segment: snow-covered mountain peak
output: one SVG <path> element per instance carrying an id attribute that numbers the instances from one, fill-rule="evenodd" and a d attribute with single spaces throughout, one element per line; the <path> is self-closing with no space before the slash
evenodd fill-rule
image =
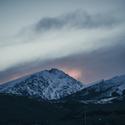
<path id="1" fill-rule="evenodd" d="M 45 70 L 37 74 L 38 75 L 40 75 L 44 77 L 44 78 L 48 78 L 46 77 L 53 79 L 55 78 L 60 79 L 61 79 L 69 77 L 67 78 L 71 77 L 69 76 L 62 71 L 54 68 L 53 68 L 49 70 Z M 72 77 L 72 79 L 73 79 L 73 78 Z"/>
<path id="2" fill-rule="evenodd" d="M 57 69 L 52 69 L 50 70 L 45 70 L 34 74 L 26 77 L 21 78 L 17 80 L 12 81 L 1 86 L 0 87 L 0 92 L 15 94 L 20 95 L 36 97 L 48 100 L 57 99 L 59 99 L 66 96 L 76 92 L 79 91 L 84 88 L 84 85 L 80 82 L 69 76 L 62 71 Z"/>
<path id="3" fill-rule="evenodd" d="M 51 72 L 49 73 L 58 74 L 66 74 L 64 72 L 58 69 L 54 68 L 51 69 L 47 71 Z"/>

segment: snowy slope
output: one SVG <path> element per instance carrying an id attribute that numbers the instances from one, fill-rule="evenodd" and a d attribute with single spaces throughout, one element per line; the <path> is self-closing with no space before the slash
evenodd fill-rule
<path id="1" fill-rule="evenodd" d="M 121 75 L 123 76 L 118 76 L 108 80 L 103 80 L 100 82 L 88 88 L 91 92 L 92 89 L 94 93 L 95 91 L 95 95 L 97 93 L 100 95 L 96 98 L 110 97 L 114 96 L 118 96 L 123 95 L 125 88 L 125 75 Z"/>
<path id="2" fill-rule="evenodd" d="M 66 100 L 69 99 L 82 102 L 85 103 L 102 103 L 100 104 L 106 103 L 110 103 L 115 100 L 122 100 L 125 96 L 125 75 L 121 75 L 123 76 L 118 76 L 108 80 L 103 80 L 92 85 L 87 87 L 80 91 L 67 97 Z"/>
<path id="3" fill-rule="evenodd" d="M 74 79 L 63 72 L 57 69 L 53 69 L 49 70 L 45 70 L 34 74 L 29 76 L 24 77 L 20 79 L 13 81 L 10 82 L 0 86 L 0 92 L 3 93 L 7 93 L 21 95 L 25 96 L 36 97 L 47 100 L 59 99 L 66 96 L 76 92 L 79 91 L 84 88 L 84 85 L 80 82 Z"/>

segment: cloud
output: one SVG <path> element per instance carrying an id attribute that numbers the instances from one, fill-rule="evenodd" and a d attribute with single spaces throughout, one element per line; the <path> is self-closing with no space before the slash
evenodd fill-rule
<path id="1" fill-rule="evenodd" d="M 54 61 L 62 60 L 58 63 L 63 64 L 58 67 L 66 67 L 65 63 L 65 59 L 69 58 L 70 66 L 78 67 L 80 71 L 83 65 L 84 68 L 83 71 L 89 72 L 89 66 L 92 73 L 92 69 L 98 72 L 100 68 L 98 69 L 99 66 L 103 65 L 103 61 L 98 62 L 102 55 L 102 60 L 106 57 L 107 59 L 104 60 L 104 64 L 108 62 L 109 60 L 114 64 L 110 59 L 111 57 L 115 60 L 119 56 L 111 55 L 107 51 L 100 54 L 102 48 L 110 48 L 111 52 L 116 53 L 112 48 L 113 46 L 122 44 L 125 40 L 124 36 L 125 30 L 125 20 L 123 14 L 119 15 L 112 13 L 98 13 L 94 14 L 83 11 L 77 11 L 55 17 L 47 17 L 43 18 L 39 21 L 31 26 L 24 28 L 23 33 L 12 39 L 8 42 L 4 43 L 0 45 L 0 70 L 1 74 L 7 71 L 14 71 L 15 67 L 18 67 L 19 72 L 22 67 L 28 64 L 38 64 L 38 66 L 31 65 L 31 67 L 38 67 L 40 66 L 37 62 L 41 63 L 41 69 L 44 67 L 55 66 L 48 63 L 48 65 L 44 65 L 44 62 L 52 62 L 49 60 L 56 60 Z M 30 71 L 30 65 L 27 69 L 27 73 L 36 71 L 37 70 Z M 20 73 L 15 71 L 13 74 Z M 78 58 L 79 62 L 74 60 Z M 94 52 L 98 51 L 94 56 Z M 117 63 L 119 64 L 123 62 L 122 61 Z M 83 55 L 79 55 L 80 52 Z M 77 55 L 75 57 L 72 55 Z M 92 58 L 89 60 L 90 56 Z M 117 67 L 121 69 L 118 65 Z M 90 80 L 93 77 L 91 76 Z M 121 58 L 122 56 L 119 54 Z M 110 65 L 106 65 L 107 67 Z M 122 59 L 120 58 L 119 61 Z M 56 62 L 53 63 L 56 64 Z M 91 65 L 86 65 L 89 64 Z M 103 68 L 102 71 L 103 73 Z M 21 75 L 16 75 L 19 76 Z M 86 76 L 88 75 L 83 75 Z"/>
<path id="2" fill-rule="evenodd" d="M 78 70 L 82 74 L 80 78 L 78 78 L 82 81 L 87 83 L 90 82 L 102 79 L 106 79 L 114 76 L 124 74 L 125 72 L 124 63 L 125 65 L 125 57 L 124 59 L 125 51 L 125 42 L 123 42 L 125 39 L 124 37 L 124 40 L 120 43 L 108 47 L 104 47 L 100 49 L 92 51 L 92 52 L 85 53 L 81 53 L 74 55 L 69 56 L 61 59 L 51 60 L 53 61 L 48 61 L 48 64 L 46 63 L 47 66 L 58 67 L 64 70 L 65 71 L 72 69 L 74 69 Z"/>
<path id="3" fill-rule="evenodd" d="M 85 52 L 92 51 L 101 47 L 105 46 L 109 46 L 113 43 L 114 44 L 118 42 L 116 40 L 118 36 L 121 36 L 124 29 L 117 27 L 119 28 L 113 29 L 100 29 L 94 30 L 96 29 L 90 30 L 65 30 L 52 32 L 48 32 L 48 33 L 41 37 L 36 38 L 36 39 L 29 42 L 16 44 L 8 46 L 3 47 L 1 48 L 0 59 L 1 57 L 0 66 L 0 70 L 5 70 L 5 69 L 18 64 L 23 63 L 34 61 L 39 59 L 44 60 L 46 60 L 56 58 L 60 58 L 74 54 L 81 52 Z"/>
<path id="4" fill-rule="evenodd" d="M 71 13 L 68 13 L 68 14 L 55 17 L 47 17 L 40 20 L 35 26 L 35 30 L 38 32 L 54 29 L 71 28 L 90 28 L 107 27 L 111 27 L 115 26 L 121 22 L 122 21 L 121 18 L 116 18 L 118 17 L 114 14 L 116 13 L 112 13 L 112 15 L 107 13 L 104 13 L 103 15 L 99 13 L 97 14 L 91 14 L 86 11 L 78 10 Z"/>
<path id="5" fill-rule="evenodd" d="M 53 59 L 44 61 L 40 60 L 38 61 L 26 63 L 22 65 L 17 66 L 6 70 L 7 71 L 1 72 L 0 73 L 0 82 L 4 82 L 4 81 L 12 79 L 16 79 L 16 78 L 37 72 L 45 69 L 49 69 L 53 67 L 56 68 L 58 68 L 68 73 L 71 71 L 77 71 L 78 74 L 79 72 L 79 77 L 77 77 L 79 80 L 85 82 L 83 83 L 87 83 L 95 81 L 102 79 L 106 79 L 114 76 L 124 74 L 125 72 L 124 63 L 125 65 L 125 57 L 124 59 L 125 51 L 125 44 L 123 41 L 122 43 L 114 45 L 111 46 L 113 47 L 104 47 L 100 49 L 87 53 L 81 53 L 73 55 L 72 55 L 58 59 Z"/>

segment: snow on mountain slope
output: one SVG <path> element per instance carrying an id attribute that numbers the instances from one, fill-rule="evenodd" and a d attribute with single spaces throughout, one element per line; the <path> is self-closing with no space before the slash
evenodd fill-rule
<path id="1" fill-rule="evenodd" d="M 101 94 L 99 96 L 100 98 L 105 97 L 118 96 L 119 94 L 119 96 L 123 94 L 125 89 L 125 75 L 121 75 L 123 76 L 117 76 L 111 79 L 107 80 L 103 80 L 100 82 L 96 84 L 95 85 L 90 87 L 89 89 L 94 91 L 93 92 Z"/>
<path id="2" fill-rule="evenodd" d="M 119 100 L 123 98 L 124 96 L 125 98 L 125 75 L 121 75 L 123 76 L 118 76 L 108 80 L 103 80 L 99 82 L 87 87 L 80 91 L 65 98 L 67 99 L 65 100 L 69 99 L 79 101 L 85 103 L 108 103 L 113 101 L 114 100 Z"/>
<path id="3" fill-rule="evenodd" d="M 57 69 L 52 69 L 50 70 L 45 70 L 34 74 L 29 76 L 24 77 L 20 79 L 12 81 L 8 83 L 1 85 L 0 86 L 0 92 L 3 93 L 7 93 L 20 95 L 27 96 L 36 97 L 47 100 L 59 99 L 66 96 L 76 92 L 79 91 L 84 88 L 84 85 L 80 82 L 74 79 L 63 72 Z"/>

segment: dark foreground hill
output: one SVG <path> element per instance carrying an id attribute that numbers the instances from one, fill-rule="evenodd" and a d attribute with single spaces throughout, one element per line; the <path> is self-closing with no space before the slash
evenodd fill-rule
<path id="1" fill-rule="evenodd" d="M 44 101 L 44 100 L 40 102 L 36 100 L 27 98 L 28 97 L 24 97 L 9 95 L 5 95 L 1 94 L 0 97 L 0 125 L 85 125 L 85 121 L 87 125 L 125 125 L 125 101 L 112 103 L 113 104 L 88 104 L 86 105 L 82 103 L 73 101 L 56 103 L 48 102 Z"/>

